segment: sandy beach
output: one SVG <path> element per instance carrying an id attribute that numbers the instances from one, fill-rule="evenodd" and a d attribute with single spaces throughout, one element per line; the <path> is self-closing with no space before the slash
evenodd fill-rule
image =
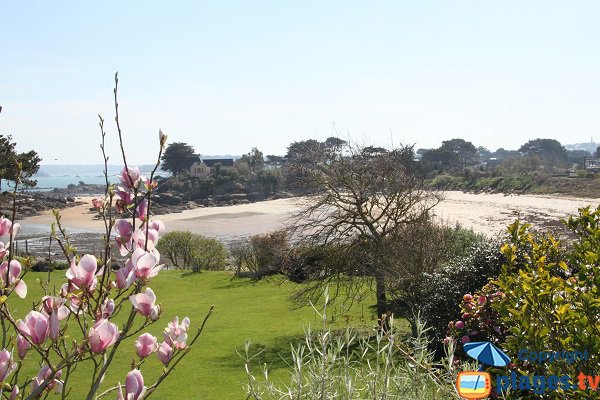
<path id="1" fill-rule="evenodd" d="M 482 233 L 492 234 L 500 232 L 517 217 L 539 225 L 544 225 L 577 212 L 577 208 L 591 204 L 596 207 L 600 199 L 594 199 L 558 196 L 484 194 L 472 194 L 453 191 L 444 193 L 445 198 L 435 209 L 436 216 L 451 223 L 459 222 L 464 226 Z M 292 198 L 259 202 L 250 204 L 220 207 L 202 208 L 164 215 L 156 216 L 165 222 L 168 230 L 186 230 L 230 241 L 238 238 L 272 231 L 282 227 L 288 222 L 291 213 L 300 209 L 302 198 Z M 103 232 L 103 225 L 101 221 L 93 218 L 95 214 L 90 211 L 91 197 L 77 198 L 87 204 L 62 210 L 62 223 L 68 229 L 75 232 Z M 49 226 L 53 221 L 53 215 L 46 211 L 43 215 L 27 218 L 21 222 L 24 228 L 31 226 Z"/>

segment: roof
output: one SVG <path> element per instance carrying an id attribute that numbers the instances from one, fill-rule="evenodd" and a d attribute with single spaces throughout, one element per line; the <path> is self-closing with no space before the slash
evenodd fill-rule
<path id="1" fill-rule="evenodd" d="M 231 167 L 233 166 L 234 160 L 230 158 L 231 159 L 206 159 L 202 160 L 207 166 L 213 168 L 216 163 L 220 163 L 222 166 L 227 167 Z"/>

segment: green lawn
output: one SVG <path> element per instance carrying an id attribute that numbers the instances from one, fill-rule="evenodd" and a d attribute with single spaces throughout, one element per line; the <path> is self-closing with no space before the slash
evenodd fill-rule
<path id="1" fill-rule="evenodd" d="M 159 399 L 245 399 L 243 388 L 246 378 L 242 360 L 236 353 L 236 349 L 243 353 L 244 343 L 250 339 L 257 348 L 265 349 L 261 360 L 280 372 L 279 376 L 285 377 L 285 362 L 281 357 L 289 358 L 290 343 L 297 343 L 301 340 L 304 328 L 309 325 L 317 326 L 321 324 L 311 307 L 292 309 L 289 297 L 298 285 L 273 278 L 255 282 L 247 279 L 235 278 L 225 272 L 205 272 L 198 274 L 183 273 L 179 271 L 164 271 L 151 281 L 150 287 L 154 290 L 163 309 L 162 319 L 147 330 L 162 341 L 162 330 L 173 316 L 190 316 L 193 332 L 199 326 L 211 305 L 215 308 L 197 345 L 163 384 L 153 397 Z M 104 382 L 102 389 L 109 388 L 119 380 L 123 383 L 135 352 L 132 339 L 121 346 L 118 356 Z M 29 273 L 25 279 L 29 288 L 28 298 L 22 301 L 13 296 L 9 301 L 16 317 L 23 317 L 31 306 L 31 302 L 39 300 L 43 292 L 36 280 L 46 280 L 47 273 Z M 330 311 L 337 314 L 336 325 L 368 326 L 374 324 L 374 318 L 367 305 L 355 304 L 349 313 L 343 313 L 334 307 Z M 72 375 L 73 391 L 70 398 L 80 399 L 90 385 L 90 372 L 80 368 Z M 162 365 L 153 354 L 141 369 L 148 385 L 160 373 Z M 22 373 L 36 374 L 38 368 L 33 354 L 28 354 Z M 64 271 L 56 271 L 51 274 L 57 288 L 65 281 Z M 107 399 L 116 397 L 112 393 Z M 257 364 L 255 372 L 260 372 Z"/>

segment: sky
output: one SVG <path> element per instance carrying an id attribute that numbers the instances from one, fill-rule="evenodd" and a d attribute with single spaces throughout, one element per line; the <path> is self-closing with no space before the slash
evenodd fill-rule
<path id="1" fill-rule="evenodd" d="M 600 32 L 598 1 L 457 1 L 238 1 L 106 1 L 98 2 L 0 1 L 0 134 L 11 134 L 22 152 L 33 148 L 43 157 L 43 164 L 101 164 L 98 113 L 106 119 L 107 147 L 111 163 L 118 163 L 120 155 L 114 123 L 113 88 L 115 71 L 119 71 L 119 112 L 129 162 L 149 164 L 157 157 L 159 127 L 172 141 L 190 143 L 200 154 L 242 154 L 257 146 L 264 154 L 284 154 L 290 142 L 338 136 L 362 143 L 381 145 L 415 144 L 416 149 L 438 147 L 442 141 L 458 137 L 493 150 L 500 147 L 515 149 L 531 138 L 553 138 L 565 143 L 600 141 Z"/>

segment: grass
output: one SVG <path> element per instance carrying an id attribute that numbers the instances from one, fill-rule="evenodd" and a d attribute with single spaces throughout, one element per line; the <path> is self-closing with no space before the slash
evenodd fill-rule
<path id="1" fill-rule="evenodd" d="M 290 358 L 290 344 L 296 344 L 303 339 L 304 328 L 309 325 L 316 327 L 321 324 L 311 307 L 292 309 L 289 297 L 299 285 L 273 277 L 259 281 L 231 277 L 230 273 L 220 272 L 184 273 L 180 271 L 162 271 L 149 285 L 155 292 L 163 311 L 161 319 L 146 330 L 162 340 L 162 330 L 174 316 L 191 318 L 191 331 L 196 331 L 211 305 L 215 306 L 213 314 L 208 321 L 204 332 L 191 352 L 167 379 L 153 397 L 157 399 L 236 399 L 245 398 L 243 387 L 246 380 L 243 360 L 238 356 L 236 349 L 242 354 L 246 340 L 253 341 L 253 349 L 264 350 L 259 361 L 266 363 L 276 376 L 287 379 L 287 362 Z M 133 344 L 135 337 L 122 344 L 100 392 L 125 379 L 135 353 Z M 9 303 L 16 318 L 22 318 L 31 308 L 32 301 L 39 301 L 44 291 L 35 280 L 46 281 L 47 273 L 31 273 L 25 277 L 30 292 L 24 301 L 11 296 Z M 335 317 L 334 326 L 342 327 L 348 324 L 361 327 L 373 326 L 375 320 L 367 305 L 357 304 L 347 313 L 333 307 L 329 311 Z M 89 370 L 79 368 L 71 377 L 73 390 L 69 398 L 78 399 L 88 390 L 91 378 Z M 141 369 L 148 386 L 161 373 L 162 365 L 153 354 Z M 30 353 L 25 360 L 21 374 L 35 375 L 39 367 L 34 354 Z M 65 281 L 64 271 L 56 271 L 51 274 L 51 285 L 58 287 Z M 116 397 L 112 392 L 107 399 Z"/>

